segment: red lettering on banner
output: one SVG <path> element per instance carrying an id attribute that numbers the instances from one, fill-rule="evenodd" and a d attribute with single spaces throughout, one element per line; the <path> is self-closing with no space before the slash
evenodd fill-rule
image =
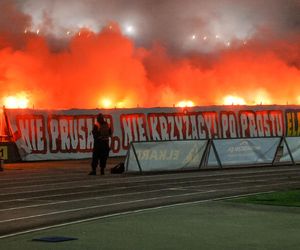
<path id="1" fill-rule="evenodd" d="M 122 143 L 123 149 L 128 149 L 130 144 L 130 142 L 137 141 L 147 141 L 148 139 L 146 128 L 146 119 L 144 114 L 122 114 L 120 117 L 120 121 L 122 133 Z"/>
<path id="2" fill-rule="evenodd" d="M 48 124 L 49 140 L 50 152 L 52 153 L 63 152 L 61 153 L 82 152 L 91 152 L 93 148 L 93 138 L 91 132 L 97 116 L 81 115 L 50 115 L 48 118 Z M 112 117 L 109 115 L 104 117 L 111 125 L 113 131 L 112 121 Z"/>
<path id="3" fill-rule="evenodd" d="M 218 126 L 218 117 L 216 112 L 202 112 L 202 114 L 201 114 L 204 118 L 205 123 L 205 127 L 208 133 L 208 136 L 205 138 L 208 139 L 214 139 L 219 137 L 218 134 L 219 129 Z"/>
<path id="4" fill-rule="evenodd" d="M 225 139 L 226 138 L 237 138 L 238 136 L 238 132 L 237 121 L 235 113 L 231 111 L 221 111 L 220 113 L 221 137 Z"/>
<path id="5" fill-rule="evenodd" d="M 156 113 L 148 114 L 148 123 L 150 132 L 150 136 L 151 140 L 174 140 L 195 139 L 199 139 L 218 138 L 218 117 L 216 112 L 194 112 L 186 114 L 170 113 Z"/>
<path id="6" fill-rule="evenodd" d="M 282 111 L 277 110 L 273 111 L 266 110 L 268 111 L 239 111 L 240 127 L 240 137 L 244 138 L 251 137 L 277 137 L 283 135 L 283 116 Z"/>
<path id="7" fill-rule="evenodd" d="M 137 113 L 129 113 L 137 110 L 114 110 L 108 115 L 104 115 L 112 129 L 113 135 L 110 141 L 111 155 L 125 155 L 131 141 L 189 140 L 222 138 L 226 139 L 235 138 L 247 138 L 279 137 L 284 135 L 291 136 L 296 136 L 300 134 L 300 114 L 299 107 L 295 107 L 269 106 L 262 106 L 250 107 L 246 110 L 240 110 L 244 107 L 216 107 L 212 106 L 201 109 L 201 107 L 190 108 L 185 112 L 176 113 L 178 109 L 165 108 L 159 109 L 142 109 Z M 7 114 L 15 140 L 20 150 L 24 149 L 26 153 L 22 157 L 27 160 L 77 158 L 88 156 L 93 148 L 93 137 L 91 132 L 96 118 L 97 110 L 79 111 L 49 111 L 27 110 L 26 114 L 22 111 L 7 110 Z M 212 110 L 211 113 L 205 110 Z"/>
<path id="8" fill-rule="evenodd" d="M 16 116 L 16 120 L 17 126 L 19 132 L 18 133 L 20 136 L 24 141 L 26 145 L 31 151 L 31 153 L 45 154 L 47 151 L 46 146 L 45 127 L 45 123 L 44 119 L 42 115 L 18 115 L 20 116 Z"/>

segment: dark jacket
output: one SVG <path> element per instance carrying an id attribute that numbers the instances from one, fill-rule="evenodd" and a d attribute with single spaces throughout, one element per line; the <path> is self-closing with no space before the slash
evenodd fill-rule
<path id="1" fill-rule="evenodd" d="M 112 133 L 111 129 L 107 122 L 105 121 L 101 123 L 96 122 L 94 126 L 92 132 L 94 140 L 94 143 L 95 145 L 99 143 L 108 143 L 109 139 L 110 136 L 111 138 Z"/>

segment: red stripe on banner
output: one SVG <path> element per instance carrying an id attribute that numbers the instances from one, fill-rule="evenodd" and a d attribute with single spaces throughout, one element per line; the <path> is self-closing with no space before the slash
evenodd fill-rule
<path id="1" fill-rule="evenodd" d="M 21 134 L 19 130 L 18 130 L 14 132 L 13 135 L 14 141 L 18 141 L 21 137 Z"/>

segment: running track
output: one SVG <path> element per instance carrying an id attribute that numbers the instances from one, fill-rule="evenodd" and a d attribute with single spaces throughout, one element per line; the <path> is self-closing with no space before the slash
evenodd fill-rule
<path id="1" fill-rule="evenodd" d="M 186 202 L 211 200 L 247 194 L 296 188 L 300 188 L 300 166 L 290 166 L 212 170 L 205 170 L 194 172 L 182 172 L 147 175 L 112 175 L 107 172 L 105 176 L 88 176 L 89 166 L 89 161 L 84 160 L 80 161 L 69 161 L 7 164 L 4 171 L 0 173 L 0 238 L 12 234 L 19 233 L 29 230 L 89 219 L 117 213 Z M 121 159 L 110 159 L 109 167 L 115 165 Z"/>

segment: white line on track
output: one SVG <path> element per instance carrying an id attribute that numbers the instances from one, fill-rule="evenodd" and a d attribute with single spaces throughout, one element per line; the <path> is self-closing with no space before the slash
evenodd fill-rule
<path id="1" fill-rule="evenodd" d="M 57 211 L 48 213 L 32 215 L 28 216 L 9 219 L 4 220 L 0 221 L 0 223 L 10 222 L 29 219 L 47 216 L 66 213 L 71 212 L 75 212 L 93 209 L 97 208 L 101 208 L 111 206 L 117 206 L 127 204 L 139 203 L 144 202 L 156 200 L 160 200 L 179 197 L 183 197 L 201 194 L 205 193 L 218 192 L 219 192 L 248 189 L 250 187 L 241 187 L 237 188 L 234 188 L 218 190 L 200 191 L 174 195 L 169 195 L 157 197 L 154 197 L 146 199 L 139 199 L 128 201 L 113 203 L 97 205 L 70 209 Z M 251 186 L 251 188 L 257 188 L 273 186 L 278 186 L 281 184 L 286 184 L 285 181 L 284 183 L 268 184 Z M 299 182 L 289 182 L 289 184 L 299 184 Z"/>
<path id="2" fill-rule="evenodd" d="M 16 233 L 0 236 L 0 239 L 4 239 L 7 238 L 21 235 L 35 232 L 44 231 L 50 229 L 68 226 L 92 221 L 110 218 L 124 216 L 132 214 L 143 213 L 145 212 L 158 210 L 163 209 L 171 208 L 173 207 L 189 205 L 198 204 L 216 201 L 221 201 L 223 200 L 236 198 L 243 197 L 250 195 L 254 195 L 266 193 L 271 193 L 275 191 L 268 191 L 266 192 L 250 192 L 246 194 L 238 195 L 233 195 L 220 198 L 207 199 L 198 201 L 185 202 L 181 203 L 177 203 L 169 205 L 158 206 L 149 208 L 139 209 L 123 212 L 115 213 L 107 215 L 99 216 L 91 218 L 78 220 L 66 223 L 63 223 L 55 225 L 28 230 Z"/>
<path id="3" fill-rule="evenodd" d="M 72 195 L 83 194 L 88 194 L 97 193 L 100 191 L 98 190 L 87 190 L 89 191 L 84 191 L 72 192 L 60 194 L 47 195 L 37 196 L 33 196 L 26 198 L 19 198 L 8 200 L 6 200 L 0 201 L 0 203 L 5 203 L 19 201 L 27 201 L 37 199 L 47 199 L 56 197 L 60 197 Z M 197 183 L 206 182 L 209 180 L 202 179 L 204 180 L 177 181 L 176 183 L 172 182 L 156 183 L 151 184 L 151 186 L 160 186 L 168 184 L 175 185 L 191 183 Z M 109 191 L 113 191 L 129 189 L 136 188 L 148 187 L 150 185 L 148 184 L 141 184 L 143 185 L 127 186 L 121 186 L 114 188 L 110 188 Z M 248 176 L 249 177 L 243 177 L 239 178 L 238 177 L 239 181 L 235 183 L 242 183 L 253 182 L 251 181 L 246 181 L 243 179 L 252 178 Z M 276 178 L 268 179 L 269 181 L 278 180 L 282 180 L 286 179 L 286 177 L 282 177 L 280 178 Z M 227 178 L 219 178 L 212 181 L 217 182 L 226 180 L 230 180 Z M 102 184 L 98 184 L 96 185 L 80 186 L 85 188 L 87 187 L 91 188 Z M 261 175 L 259 177 L 268 177 L 271 175 Z M 12 193 L 13 195 L 20 194 L 24 194 L 24 192 L 20 192 L 22 193 Z M 203 184 L 203 186 L 210 186 L 210 184 Z M 256 179 L 255 181 L 257 182 L 261 181 Z M 225 182 L 224 185 L 228 183 Z M 169 180 L 173 180 L 175 179 L 171 179 Z M 211 185 L 215 185 L 217 184 L 213 184 Z M 236 176 L 235 178 L 232 179 L 236 179 Z M 28 193 L 32 193 L 32 190 L 31 192 Z M 263 181 L 265 180 L 260 180 Z"/>
<path id="4" fill-rule="evenodd" d="M 65 190 L 74 189 L 74 187 L 66 187 L 62 188 L 52 189 L 34 190 L 31 190 L 22 192 L 8 193 L 4 193 L 0 194 L 0 196 L 6 196 L 11 195 L 24 194 L 36 192 L 45 192 L 54 191 Z M 125 181 L 127 182 L 118 182 L 119 187 L 112 189 L 111 188 L 108 190 L 117 190 L 126 188 L 147 187 L 149 186 L 149 184 L 135 185 L 133 185 L 125 187 L 120 187 L 120 185 L 130 184 L 134 184 L 145 183 L 142 181 L 137 181 L 129 182 Z M 41 198 L 65 196 L 68 195 L 77 194 L 92 193 L 99 192 L 99 190 L 95 191 L 88 190 L 90 191 L 84 191 L 59 194 L 54 195 L 38 196 L 27 198 L 30 199 Z M 159 185 L 172 184 L 185 183 L 200 182 L 204 181 L 202 182 L 209 181 L 204 179 L 199 181 L 200 180 L 190 181 L 181 181 L 173 182 L 176 180 L 181 180 L 176 178 L 172 179 L 170 178 L 168 179 L 163 179 L 166 181 L 173 181 L 168 183 L 169 182 L 157 183 L 151 184 L 151 186 Z M 101 186 L 109 184 L 107 183 L 98 183 L 94 185 L 89 185 L 89 189 L 90 188 Z M 226 178 L 221 178 L 217 179 L 214 179 L 214 181 L 218 181 L 227 180 Z M 78 186 L 75 188 L 84 188 L 87 186 L 85 185 L 80 185 L 82 186 Z M 3 201 L 0 201 L 0 203 L 2 202 L 6 202 L 7 200 Z M 9 200 L 12 201 L 16 201 L 14 200 Z"/>
<path id="5" fill-rule="evenodd" d="M 192 177 L 197 178 L 214 177 L 218 177 L 222 176 L 231 178 L 240 177 L 240 175 L 248 175 L 244 177 L 246 178 L 251 176 L 254 177 L 261 177 L 273 175 L 277 175 L 284 170 L 272 170 L 270 171 L 251 172 L 249 173 L 245 172 L 241 173 L 221 173 L 210 175 L 212 174 L 206 175 L 195 175 L 195 173 L 201 173 L 199 172 L 194 172 L 194 175 L 189 175 L 185 174 L 184 177 L 182 173 L 178 174 L 173 174 L 166 178 L 166 174 L 158 175 L 161 178 L 157 178 L 156 179 L 157 175 L 153 176 L 154 175 L 144 176 L 131 177 L 125 180 L 127 181 L 122 180 L 121 184 L 122 183 L 135 183 L 143 181 L 144 182 L 150 182 L 162 180 L 175 180 L 179 178 L 171 178 L 174 177 L 180 176 L 180 179 Z M 11 187 L 1 188 L 1 190 L 10 189 L 21 189 L 35 187 L 33 188 L 39 187 L 63 185 L 68 184 L 75 183 L 86 182 L 90 183 L 90 179 L 84 179 L 80 181 L 75 181 L 56 183 L 43 184 L 35 185 L 31 185 L 15 187 Z M 100 184 L 92 185 L 94 186 L 112 184 L 116 183 L 120 185 L 120 178 L 116 179 L 117 180 L 111 179 L 106 179 L 102 178 Z M 50 189 L 34 190 L 37 191 L 50 191 L 61 190 L 72 189 L 75 187 L 71 187 L 65 188 L 66 187 L 62 188 Z M 33 191 L 31 190 L 27 191 L 11 193 L 1 193 L 0 196 L 7 195 L 22 193 L 30 193 Z M 283 172 L 293 171 L 297 171 L 295 169 L 293 170 L 289 169 Z M 132 181 L 132 178 L 139 178 L 135 181 Z M 95 179 L 95 181 L 100 181 L 100 179 Z M 147 177 L 152 179 L 145 180 Z M 261 175 L 261 173 L 265 174 L 267 175 Z"/>
<path id="6" fill-rule="evenodd" d="M 265 169 L 258 171 L 253 172 L 253 169 L 247 168 L 249 169 L 243 169 L 244 174 L 249 174 L 247 173 L 253 174 L 257 174 L 265 172 L 267 173 L 276 172 L 281 172 L 296 171 L 300 170 L 297 168 L 289 169 L 285 169 L 279 168 L 281 169 L 275 169 L 272 167 L 269 167 L 274 169 Z M 208 174 L 203 171 L 197 171 L 199 172 L 194 171 L 196 172 L 186 172 L 185 175 L 194 175 L 195 173 L 199 173 L 204 177 L 214 176 L 216 175 L 214 171 Z M 162 174 L 153 175 L 145 176 L 146 175 L 141 176 L 139 175 L 135 176 L 131 176 L 132 179 L 137 178 L 152 178 L 158 176 L 158 177 L 165 176 L 167 175 L 164 173 Z M 60 172 L 58 173 L 52 175 L 54 176 L 49 176 L 49 174 L 44 176 L 44 173 L 41 177 L 33 178 L 34 181 L 35 179 L 39 180 L 42 178 L 56 178 L 58 174 L 59 175 L 63 173 Z M 221 175 L 241 174 L 240 172 L 238 173 L 234 170 L 238 170 L 236 169 L 227 169 L 232 173 L 221 173 Z M 13 176 L 14 180 L 26 180 L 31 179 L 29 175 L 28 177 L 30 178 L 15 178 L 15 175 Z M 173 173 L 170 175 L 175 176 L 182 176 L 182 173 Z M 80 173 L 75 175 L 76 177 L 79 176 L 85 176 L 85 171 L 84 173 Z M 74 174 L 64 173 L 67 177 L 72 177 L 73 175 Z M 0 178 L 2 182 L 3 181 L 8 180 L 6 181 L 11 181 L 11 177 L 10 179 L 4 179 Z M 23 183 L 25 182 L 21 182 L 19 183 Z M 222 170 L 219 171 L 223 171 L 223 168 Z"/>
<path id="7" fill-rule="evenodd" d="M 74 202 L 79 202 L 93 200 L 100 200 L 110 198 L 123 197 L 133 195 L 138 195 L 150 193 L 165 191 L 169 191 L 171 189 L 165 188 L 161 189 L 158 189 L 140 192 L 134 192 L 122 194 L 118 194 L 103 196 L 94 197 L 78 199 L 68 200 L 53 202 L 38 204 L 25 206 L 15 207 L 4 209 L 0 209 L 0 212 L 15 210 L 27 208 L 33 208 L 37 207 L 53 205 L 69 203 Z"/>
<path id="8" fill-rule="evenodd" d="M 127 204 L 139 203 L 144 202 L 156 200 L 169 199 L 169 198 L 182 197 L 190 196 L 203 193 L 207 193 L 207 191 L 200 191 L 198 192 L 192 192 L 183 194 L 173 195 L 169 195 L 144 199 L 139 199 L 114 203 L 105 204 L 90 206 L 86 207 L 76 208 L 58 211 L 48 213 L 32 215 L 30 216 L 21 217 L 9 219 L 4 220 L 0 221 L 0 223 L 10 222 L 35 218 L 53 215 L 61 214 L 65 213 L 82 211 L 87 210 L 98 208 L 101 208 L 111 206 L 117 206 Z"/>
<path id="9" fill-rule="evenodd" d="M 87 190 L 89 191 L 84 191 L 74 192 L 59 194 L 48 195 L 40 196 L 33 196 L 26 198 L 19 199 L 15 199 L 0 201 L 0 203 L 4 203 L 18 201 L 27 201 L 35 199 L 41 199 L 59 197 L 80 194 L 89 194 L 101 192 L 101 190 Z M 194 181 L 181 181 L 173 182 L 155 183 L 151 184 L 152 188 L 154 186 L 164 186 L 168 184 L 170 185 L 172 184 L 174 185 L 192 183 L 207 182 L 207 180 L 196 180 Z M 141 184 L 143 185 L 125 186 L 121 186 L 113 188 L 110 188 L 109 191 L 113 191 L 137 188 L 149 187 L 149 184 Z M 219 181 L 228 180 L 225 178 L 220 178 L 218 179 L 213 180 L 215 181 Z M 90 187 L 95 187 L 91 185 Z"/>
<path id="10" fill-rule="evenodd" d="M 36 176 L 32 176 L 26 173 L 26 178 L 25 176 L 24 178 L 24 174 L 20 173 L 23 177 L 21 178 L 15 178 L 16 174 L 18 177 L 18 173 L 13 175 L 9 178 L 1 178 L 0 177 L 1 181 L 6 181 L 10 182 L 12 179 L 16 182 L 14 183 L 23 183 L 28 181 L 41 180 L 46 180 L 50 179 L 57 178 L 57 176 L 60 176 L 65 173 L 58 172 L 57 173 L 43 174 L 38 175 L 38 173 Z M 67 173 L 66 172 L 65 177 L 60 177 L 61 179 L 70 177 L 74 178 L 78 177 L 79 178 L 87 174 L 86 172 L 84 173 L 71 174 Z M 6 175 L 5 177 L 7 177 Z"/>
<path id="11" fill-rule="evenodd" d="M 56 182 L 46 183 L 31 185 L 20 186 L 12 187 L 5 187 L 1 188 L 1 190 L 12 189 L 12 188 L 15 189 L 33 188 L 48 186 L 66 185 L 69 185 L 82 182 L 86 182 L 90 180 L 87 179 L 82 179 L 84 180 L 65 181 L 61 182 L 54 183 Z"/>
<path id="12" fill-rule="evenodd" d="M 93 200 L 97 200 L 109 198 L 126 196 L 135 194 L 138 195 L 153 192 L 168 190 L 180 191 L 181 190 L 188 190 L 191 188 L 201 188 L 205 187 L 205 188 L 221 186 L 230 185 L 241 184 L 241 183 L 245 184 L 254 182 L 252 180 L 246 181 L 235 181 L 219 183 L 209 184 L 192 185 L 186 186 L 179 186 L 180 184 L 193 183 L 199 183 L 199 181 L 177 182 L 176 183 L 176 187 L 157 189 L 149 191 L 135 192 L 127 193 L 123 194 L 111 195 L 91 197 L 89 198 L 75 199 L 60 201 L 43 203 L 25 206 L 14 207 L 8 208 L 0 209 L 0 212 L 22 209 L 27 208 L 32 208 L 44 206 L 63 204 L 67 203 Z M 33 197 L 27 198 L 22 199 L 10 200 L 13 201 L 26 201 L 31 200 L 34 198 Z M 150 186 L 164 186 L 169 183 L 156 183 Z M 147 187 L 150 185 L 140 185 L 129 188 L 136 188 Z M 47 195 L 49 196 L 38 197 L 41 198 L 50 198 L 59 195 Z M 277 179 L 269 179 L 267 181 L 282 180 L 287 178 L 279 178 Z M 122 190 L 127 189 L 123 187 L 121 188 L 116 188 L 112 190 Z M 66 196 L 71 194 L 69 193 L 67 194 L 62 194 L 58 196 Z M 99 191 L 90 191 L 87 193 L 92 193 L 99 192 Z M 276 183 L 277 184 L 282 184 L 286 182 Z M 34 199 L 38 199 L 35 196 Z"/>

